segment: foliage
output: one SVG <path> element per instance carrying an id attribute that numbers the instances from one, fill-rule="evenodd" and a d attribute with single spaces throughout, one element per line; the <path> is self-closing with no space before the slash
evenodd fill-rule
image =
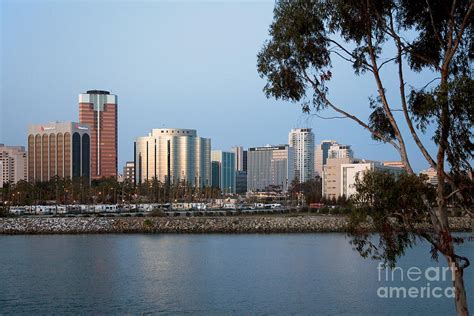
<path id="1" fill-rule="evenodd" d="M 32 205 L 58 203 L 59 204 L 85 204 L 96 203 L 111 204 L 136 203 L 140 202 L 149 203 L 164 203 L 178 201 L 199 201 L 205 199 L 220 197 L 220 190 L 208 187 L 202 188 L 195 187 L 188 183 L 183 182 L 167 185 L 155 178 L 150 181 L 146 181 L 137 185 L 128 181 L 123 182 L 119 182 L 113 177 L 99 179 L 90 181 L 84 178 L 74 178 L 72 179 L 55 177 L 48 181 L 32 183 L 25 181 L 20 181 L 15 184 L 6 183 L 1 190 L 3 200 L 7 201 L 8 205 Z"/>
<path id="2" fill-rule="evenodd" d="M 387 192 L 367 191 L 368 196 L 359 195 L 361 211 L 380 215 L 384 225 L 375 225 L 382 237 L 380 247 L 374 246 L 366 233 L 360 236 L 359 249 L 363 255 L 383 258 L 390 265 L 420 236 L 433 244 L 433 257 L 441 252 L 456 269 L 456 307 L 459 314 L 469 314 L 462 276 L 470 261 L 455 254 L 454 242 L 456 238 L 451 235 L 447 218 L 447 201 L 454 195 L 462 208 L 474 219 L 472 200 L 473 183 L 467 175 L 472 175 L 473 87 L 471 69 L 474 53 L 472 11 L 474 7 L 472 0 L 434 0 L 420 1 L 398 0 L 281 0 L 276 2 L 273 21 L 269 30 L 270 37 L 258 54 L 257 68 L 260 76 L 266 80 L 264 91 L 267 96 L 299 103 L 304 112 L 320 111 L 328 108 L 355 122 L 370 132 L 373 138 L 392 145 L 397 151 L 408 174 L 392 180 L 384 178 L 381 184 L 389 183 L 395 187 L 386 186 Z M 367 119 L 353 115 L 330 99 L 328 84 L 333 77 L 332 58 L 339 58 L 351 64 L 355 75 L 370 74 L 377 85 L 377 98 L 369 98 L 368 106 L 373 111 Z M 428 199 L 428 194 L 415 178 L 410 163 L 404 135 L 399 127 L 402 119 L 407 126 L 412 138 L 429 165 L 437 170 L 436 211 Z M 413 87 L 407 100 L 406 91 L 409 86 L 405 80 L 406 69 L 413 74 L 425 70 L 436 77 L 420 89 Z M 399 102 L 395 107 L 387 96 L 384 84 L 386 77 L 398 80 Z M 429 218 L 434 234 L 430 235 L 413 231 L 411 227 L 422 217 Z M 418 135 L 419 131 L 427 133 L 429 124 L 437 154 L 434 158 Z M 397 71 L 384 72 L 386 65 L 392 65 Z M 418 198 L 402 190 L 412 190 L 418 194 Z M 445 180 L 449 183 L 452 193 L 447 194 Z M 406 204 L 397 194 L 406 197 Z M 407 187 L 398 186 L 405 180 Z M 380 200 L 366 201 L 369 197 Z M 399 110 L 403 116 L 393 114 Z M 447 160 L 450 170 L 444 166 Z M 391 208 L 387 200 L 394 203 Z M 389 207 L 384 209 L 377 204 Z"/>
<path id="3" fill-rule="evenodd" d="M 421 197 L 424 193 L 433 203 L 435 199 L 435 192 L 433 188 L 427 185 L 424 178 L 404 173 L 398 176 L 386 172 L 374 171 L 367 171 L 364 176 L 356 178 L 355 187 L 357 191 L 351 198 L 352 203 L 355 208 L 350 217 L 350 236 L 353 238 L 351 242 L 363 257 L 369 257 L 382 261 L 390 266 L 394 266 L 398 258 L 404 254 L 407 247 L 412 247 L 420 234 L 424 235 L 429 233 L 422 232 L 421 226 L 429 221 L 426 205 Z M 373 231 L 379 232 L 380 236 L 377 245 L 371 235 Z M 373 224 L 370 228 L 367 223 Z"/>
<path id="4" fill-rule="evenodd" d="M 290 194 L 292 199 L 296 199 L 297 194 L 299 193 L 303 194 L 306 204 L 317 203 L 321 202 L 322 198 L 322 183 L 320 177 L 315 177 L 317 178 L 310 179 L 306 181 L 301 183 L 296 179 L 293 180 L 290 186 Z"/>

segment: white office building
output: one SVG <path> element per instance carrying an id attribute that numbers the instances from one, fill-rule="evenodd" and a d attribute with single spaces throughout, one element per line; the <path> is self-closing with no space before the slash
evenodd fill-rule
<path id="1" fill-rule="evenodd" d="M 350 145 L 343 145 L 336 143 L 335 144 L 331 144 L 331 145 L 328 152 L 328 158 L 353 158 L 354 154 L 352 150 Z"/>
<path id="2" fill-rule="evenodd" d="M 211 140 L 207 138 L 198 137 L 195 129 L 163 128 L 161 129 L 153 129 L 148 136 L 137 138 L 135 142 L 135 151 L 134 155 L 135 171 L 135 183 L 141 183 L 147 180 L 151 180 L 155 177 L 160 181 L 174 183 L 184 181 L 194 186 L 205 187 L 211 185 Z"/>
<path id="3" fill-rule="evenodd" d="M 314 134 L 310 128 L 298 128 L 296 129 L 292 129 L 289 134 L 289 146 L 293 148 L 294 152 L 294 171 L 295 175 L 299 180 L 301 182 L 305 182 L 314 177 Z"/>
<path id="4" fill-rule="evenodd" d="M 248 153 L 247 178 L 247 191 L 267 191 L 273 188 L 279 188 L 283 191 L 287 191 L 289 186 L 294 178 L 294 152 L 292 147 L 285 145 L 271 146 L 269 145 L 264 147 L 259 147 L 249 148 Z"/>
<path id="5" fill-rule="evenodd" d="M 362 179 L 364 175 L 367 171 L 374 171 L 378 170 L 383 171 L 387 171 L 391 173 L 396 175 L 405 171 L 399 167 L 387 166 L 380 162 L 374 161 L 370 161 L 363 160 L 356 162 L 352 163 L 340 164 L 340 181 L 339 185 L 341 186 L 340 192 L 347 197 L 349 197 L 357 192 L 354 186 L 356 179 Z"/>

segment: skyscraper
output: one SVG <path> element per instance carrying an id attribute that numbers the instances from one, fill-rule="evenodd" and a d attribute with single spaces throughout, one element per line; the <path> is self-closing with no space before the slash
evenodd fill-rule
<path id="1" fill-rule="evenodd" d="M 289 146 L 294 149 L 294 169 L 295 175 L 299 180 L 300 182 L 304 182 L 314 177 L 314 135 L 310 128 L 298 128 L 296 129 L 292 129 L 289 134 Z"/>
<path id="2" fill-rule="evenodd" d="M 238 194 L 245 194 L 247 191 L 247 171 L 248 151 L 244 150 L 242 146 L 237 146 L 232 148 L 232 152 L 235 154 L 235 172 L 236 170 L 235 179 L 235 192 Z"/>
<path id="3" fill-rule="evenodd" d="M 117 96 L 107 91 L 97 90 L 90 90 L 85 93 L 79 95 L 79 117 L 80 123 L 88 124 L 90 128 L 91 142 L 91 175 L 92 179 L 97 179 L 103 177 L 117 177 L 117 153 L 118 141 L 117 104 Z"/>
<path id="4" fill-rule="evenodd" d="M 48 181 L 55 176 L 63 178 L 83 177 L 90 178 L 90 138 L 88 125 L 71 122 L 57 122 L 48 124 L 32 125 L 29 126 L 28 147 L 28 178 L 30 182 Z"/>
<path id="5" fill-rule="evenodd" d="M 211 152 L 212 167 L 213 165 L 212 176 L 213 181 L 212 186 L 220 188 L 222 193 L 236 193 L 236 182 L 235 157 L 235 153 L 231 152 L 226 152 L 218 150 Z"/>
<path id="6" fill-rule="evenodd" d="M 12 184 L 16 183 L 21 180 L 27 180 L 27 154 L 23 146 L 5 146 L 4 144 L 0 144 L 0 162 L 2 166 L 0 168 L 1 180 L 0 187 L 4 182 L 8 182 Z"/>
<path id="7" fill-rule="evenodd" d="M 196 130 L 190 129 L 164 128 L 160 129 L 153 129 L 148 136 L 137 138 L 135 142 L 135 181 L 137 184 L 156 177 L 159 181 L 173 183 L 181 181 L 185 181 L 194 186 L 200 187 L 211 186 L 211 140 L 207 138 L 198 137 Z"/>
<path id="8" fill-rule="evenodd" d="M 334 140 L 323 140 L 320 144 L 316 145 L 315 154 L 314 156 L 315 160 L 315 174 L 321 177 L 322 177 L 323 171 L 323 167 L 326 163 L 327 159 L 329 155 L 329 150 L 332 144 L 336 144 L 338 143 Z"/>
<path id="9" fill-rule="evenodd" d="M 286 145 L 280 145 L 278 146 L 272 146 L 249 148 L 248 154 L 247 187 L 248 191 L 261 191 L 268 190 L 272 187 L 279 187 L 282 191 L 287 191 L 289 186 L 294 178 L 294 162 L 293 164 L 294 155 L 293 148 Z"/>
<path id="10" fill-rule="evenodd" d="M 353 152 L 350 145 L 342 145 L 338 144 L 336 140 L 323 140 L 320 144 L 316 146 L 315 155 L 314 154 L 315 162 L 315 174 L 322 177 L 324 165 L 326 165 L 328 158 L 354 158 Z"/>
<path id="11" fill-rule="evenodd" d="M 238 171 L 247 171 L 247 151 L 242 148 L 244 147 L 240 146 L 236 146 L 231 149 L 231 150 L 235 155 L 235 170 Z"/>

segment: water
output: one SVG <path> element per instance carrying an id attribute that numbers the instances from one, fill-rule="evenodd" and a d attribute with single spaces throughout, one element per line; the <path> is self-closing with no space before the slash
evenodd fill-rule
<path id="1" fill-rule="evenodd" d="M 452 299 L 377 298 L 377 289 L 382 286 L 399 286 L 426 285 L 426 279 L 422 282 L 379 282 L 378 277 L 377 262 L 361 258 L 351 247 L 343 234 L 283 234 L 279 235 L 60 235 L 38 236 L 0 236 L 0 314 L 91 313 L 135 313 L 262 314 L 395 314 L 416 314 L 443 315 L 455 313 Z M 412 265 L 423 269 L 436 264 L 429 259 L 429 246 L 419 245 L 407 253 L 399 265 L 407 270 Z M 474 309 L 474 266 L 465 272 L 471 313 Z M 470 255 L 473 262 L 474 242 L 461 245 L 461 253 Z M 431 282 L 431 286 L 450 286 L 447 282 Z"/>

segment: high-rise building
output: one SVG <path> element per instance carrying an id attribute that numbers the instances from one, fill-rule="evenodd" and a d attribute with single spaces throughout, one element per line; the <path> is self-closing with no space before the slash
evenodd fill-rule
<path id="1" fill-rule="evenodd" d="M 265 191 L 270 189 L 273 187 L 279 187 L 282 191 L 287 191 L 289 186 L 294 178 L 294 153 L 293 148 L 288 145 L 280 145 L 278 146 L 270 146 L 249 148 L 248 153 L 247 187 L 247 191 Z"/>
<path id="2" fill-rule="evenodd" d="M 247 171 L 236 171 L 236 193 L 239 194 L 245 194 L 247 191 Z"/>
<path id="3" fill-rule="evenodd" d="M 295 176 L 302 182 L 308 181 L 314 177 L 314 134 L 310 128 L 299 128 L 295 129 L 292 129 L 289 134 L 289 146 L 294 149 L 294 168 Z"/>
<path id="4" fill-rule="evenodd" d="M 341 168 L 340 172 L 341 176 L 339 183 L 341 187 L 340 194 L 348 198 L 356 192 L 354 185 L 357 179 L 362 179 L 364 175 L 367 171 L 374 171 L 376 170 L 388 172 L 396 175 L 400 174 L 405 170 L 399 167 L 388 166 L 376 161 L 367 161 L 363 160 L 361 161 L 357 161 L 353 163 L 341 164 L 340 168 Z"/>
<path id="5" fill-rule="evenodd" d="M 232 152 L 226 152 L 218 150 L 211 152 L 211 159 L 213 164 L 212 177 L 213 181 L 212 186 L 220 188 L 222 193 L 236 193 L 236 181 L 235 177 L 236 173 L 235 166 L 235 154 Z M 217 175 L 214 174 L 217 173 Z"/>
<path id="6" fill-rule="evenodd" d="M 148 136 L 137 138 L 135 142 L 134 165 L 135 163 L 135 181 L 137 184 L 147 180 L 152 180 L 155 176 L 159 181 L 172 183 L 180 181 L 186 181 L 192 185 L 200 187 L 211 186 L 211 140 L 207 138 L 198 137 L 196 130 L 190 129 L 164 128 L 160 129 L 153 129 Z"/>
<path id="7" fill-rule="evenodd" d="M 323 140 L 320 144 L 316 145 L 315 154 L 314 156 L 315 160 L 315 175 L 322 177 L 323 171 L 323 167 L 326 163 L 327 159 L 329 155 L 329 150 L 332 144 L 337 144 L 338 143 L 334 140 Z"/>
<path id="8" fill-rule="evenodd" d="M 0 161 L 2 164 L 2 168 L 0 168 L 0 173 L 2 174 L 2 178 L 1 185 L 3 185 L 3 182 L 8 182 L 14 184 L 21 180 L 27 180 L 27 154 L 23 146 L 5 146 L 4 144 L 0 144 Z"/>
<path id="9" fill-rule="evenodd" d="M 85 93 L 79 95 L 79 117 L 80 123 L 88 124 L 90 128 L 91 144 L 91 173 L 92 179 L 96 179 L 104 177 L 117 177 L 117 149 L 118 145 L 117 96 L 107 91 L 97 90 L 90 90 Z"/>
<path id="10" fill-rule="evenodd" d="M 4 184 L 3 177 L 3 163 L 0 159 L 0 188 L 3 188 L 3 182 Z"/>
<path id="11" fill-rule="evenodd" d="M 123 169 L 123 175 L 124 181 L 126 181 L 131 183 L 135 183 L 135 166 L 133 161 L 127 161 Z"/>
<path id="12" fill-rule="evenodd" d="M 238 171 L 247 171 L 247 151 L 242 148 L 244 147 L 240 146 L 236 146 L 231 149 L 231 150 L 235 155 L 235 170 Z"/>
<path id="13" fill-rule="evenodd" d="M 221 177 L 220 170 L 220 165 L 218 161 L 211 161 L 211 186 L 214 188 L 219 188 L 220 190 L 220 175 Z"/>
<path id="14" fill-rule="evenodd" d="M 64 178 L 83 177 L 90 178 L 91 171 L 90 168 L 90 138 L 89 125 L 72 122 L 57 122 L 48 124 L 32 125 L 29 126 L 28 147 L 28 180 L 32 182 L 47 181 L 56 176 Z"/>
<path id="15" fill-rule="evenodd" d="M 328 158 L 352 158 L 354 157 L 353 152 L 350 145 L 342 145 L 335 143 L 337 144 L 332 144 L 329 149 L 328 156 Z"/>

